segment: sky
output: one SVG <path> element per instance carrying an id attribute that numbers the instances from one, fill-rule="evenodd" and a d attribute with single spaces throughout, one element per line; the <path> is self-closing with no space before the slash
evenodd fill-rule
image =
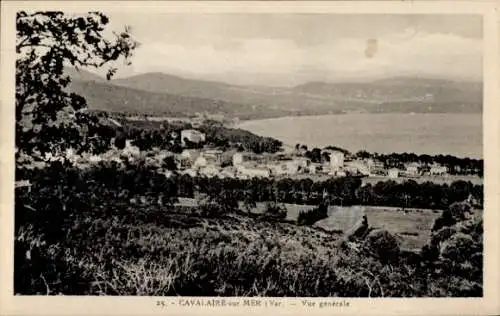
<path id="1" fill-rule="evenodd" d="M 434 15 L 298 14 L 202 14 L 198 13 L 166 14 L 152 14 L 106 13 L 110 18 L 110 28 L 119 31 L 126 24 L 131 26 L 133 35 L 141 44 L 132 60 L 132 66 L 120 69 L 116 77 L 123 77 L 148 72 L 161 72 L 190 78 L 220 81 L 236 84 L 257 85 L 291 86 L 310 81 L 357 81 L 399 76 L 413 76 L 451 79 L 456 80 L 482 80 L 482 16 L 466 15 Z"/>

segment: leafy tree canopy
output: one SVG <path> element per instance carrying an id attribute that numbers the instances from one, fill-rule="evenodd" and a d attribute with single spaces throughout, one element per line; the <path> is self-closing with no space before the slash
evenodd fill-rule
<path id="1" fill-rule="evenodd" d="M 123 32 L 105 36 L 105 27 L 109 22 L 108 17 L 99 12 L 92 12 L 79 16 L 69 16 L 62 12 L 39 12 L 29 13 L 22 11 L 17 13 L 16 20 L 17 39 L 16 44 L 16 146 L 18 158 L 22 152 L 26 154 L 56 152 L 72 147 L 78 150 L 98 150 L 103 147 L 101 136 L 97 137 L 100 127 L 99 120 L 93 119 L 83 111 L 87 105 L 84 98 L 68 91 L 69 76 L 64 74 L 64 68 L 68 66 L 78 68 L 96 68 L 107 67 L 107 78 L 110 79 L 117 69 L 110 65 L 121 58 L 128 65 L 134 49 L 139 45 L 131 36 L 129 28 L 125 27 Z"/>

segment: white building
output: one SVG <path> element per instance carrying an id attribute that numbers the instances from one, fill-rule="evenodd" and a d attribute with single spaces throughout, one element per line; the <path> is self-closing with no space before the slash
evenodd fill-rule
<path id="1" fill-rule="evenodd" d="M 372 173 L 381 172 L 384 168 L 384 163 L 378 160 L 377 160 L 370 158 L 366 160 L 366 164 L 371 174 Z"/>
<path id="2" fill-rule="evenodd" d="M 240 177 L 246 178 L 261 177 L 270 177 L 271 173 L 269 169 L 269 168 L 260 167 L 254 166 L 256 167 L 245 166 L 241 166 L 241 165 L 237 167 L 237 176 Z"/>
<path id="3" fill-rule="evenodd" d="M 388 177 L 391 178 L 398 178 L 399 176 L 399 169 L 393 168 L 388 170 Z"/>
<path id="4" fill-rule="evenodd" d="M 178 168 L 179 169 L 183 169 L 191 167 L 199 156 L 200 156 L 200 152 L 196 150 L 184 150 L 181 154 L 176 157 Z"/>
<path id="5" fill-rule="evenodd" d="M 337 151 L 326 151 L 329 153 L 330 161 L 330 167 L 331 171 L 337 171 L 344 167 L 345 156 L 343 152 Z"/>
<path id="6" fill-rule="evenodd" d="M 432 175 L 443 175 L 447 174 L 448 170 L 448 168 L 444 166 L 435 166 L 431 167 L 429 172 L 431 176 Z"/>
<path id="7" fill-rule="evenodd" d="M 219 170 L 214 166 L 212 165 L 208 165 L 199 169 L 199 174 L 209 177 L 213 177 L 219 174 Z M 202 158 L 201 156 L 200 158 Z"/>
<path id="8" fill-rule="evenodd" d="M 418 167 L 413 165 L 410 165 L 406 167 L 406 172 L 408 175 L 415 176 L 419 174 L 419 172 Z"/>
<path id="9" fill-rule="evenodd" d="M 188 129 L 190 130 L 182 130 L 181 133 L 181 142 L 182 146 L 186 146 L 185 141 L 186 139 L 194 143 L 200 143 L 205 141 L 205 134 L 193 129 Z"/>
<path id="10" fill-rule="evenodd" d="M 193 164 L 193 167 L 196 168 L 203 168 L 207 166 L 208 164 L 207 160 L 204 156 L 200 156 L 196 158 Z"/>
<path id="11" fill-rule="evenodd" d="M 370 175 L 370 171 L 367 165 L 366 164 L 359 160 L 353 160 L 355 161 L 346 162 L 345 165 L 345 169 L 351 173 L 355 173 L 356 174 L 358 173 L 364 175 Z"/>
<path id="12" fill-rule="evenodd" d="M 139 156 L 140 154 L 140 150 L 138 147 L 133 145 L 131 140 L 126 140 L 126 143 L 124 148 L 122 152 L 126 155 L 129 156 Z"/>
<path id="13" fill-rule="evenodd" d="M 202 155 L 207 161 L 209 163 L 215 164 L 219 164 L 219 166 L 222 162 L 222 158 L 224 153 L 222 150 L 213 149 L 211 149 L 203 152 Z"/>
<path id="14" fill-rule="evenodd" d="M 242 164 L 244 161 L 244 154 L 240 152 L 236 152 L 232 157 L 232 162 L 233 166 L 236 166 Z"/>

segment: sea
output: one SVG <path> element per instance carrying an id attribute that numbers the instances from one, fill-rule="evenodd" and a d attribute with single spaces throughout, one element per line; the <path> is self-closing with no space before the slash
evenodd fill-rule
<path id="1" fill-rule="evenodd" d="M 285 117 L 258 120 L 242 121 L 236 127 L 250 131 L 258 135 L 271 137 L 281 140 L 288 148 L 293 147 L 298 143 L 306 145 L 310 148 L 315 147 L 321 148 L 331 145 L 347 149 L 352 152 L 363 150 L 374 153 L 410 153 L 436 155 L 440 154 L 483 159 L 483 126 L 481 113 L 465 114 L 406 113 L 368 114 L 362 114 L 350 114 L 311 116 Z"/>

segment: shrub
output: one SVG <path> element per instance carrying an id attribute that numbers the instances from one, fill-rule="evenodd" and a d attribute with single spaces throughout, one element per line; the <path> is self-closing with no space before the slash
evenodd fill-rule
<path id="1" fill-rule="evenodd" d="M 265 208 L 264 216 L 268 218 L 278 219 L 282 219 L 286 218 L 287 214 L 287 210 L 283 206 L 278 204 L 274 202 L 268 202 L 266 205 L 266 210 Z"/>
<path id="2" fill-rule="evenodd" d="M 365 250 L 376 257 L 380 260 L 384 262 L 394 262 L 398 260 L 400 252 L 400 246 L 398 241 L 395 236 L 394 236 L 385 230 L 372 230 L 366 237 L 363 244 Z"/>
<path id="3" fill-rule="evenodd" d="M 318 207 L 311 210 L 298 212 L 300 213 L 299 214 L 297 218 L 297 224 L 300 225 L 312 225 L 318 221 L 328 217 L 328 207 L 327 205 L 322 203 Z"/>

